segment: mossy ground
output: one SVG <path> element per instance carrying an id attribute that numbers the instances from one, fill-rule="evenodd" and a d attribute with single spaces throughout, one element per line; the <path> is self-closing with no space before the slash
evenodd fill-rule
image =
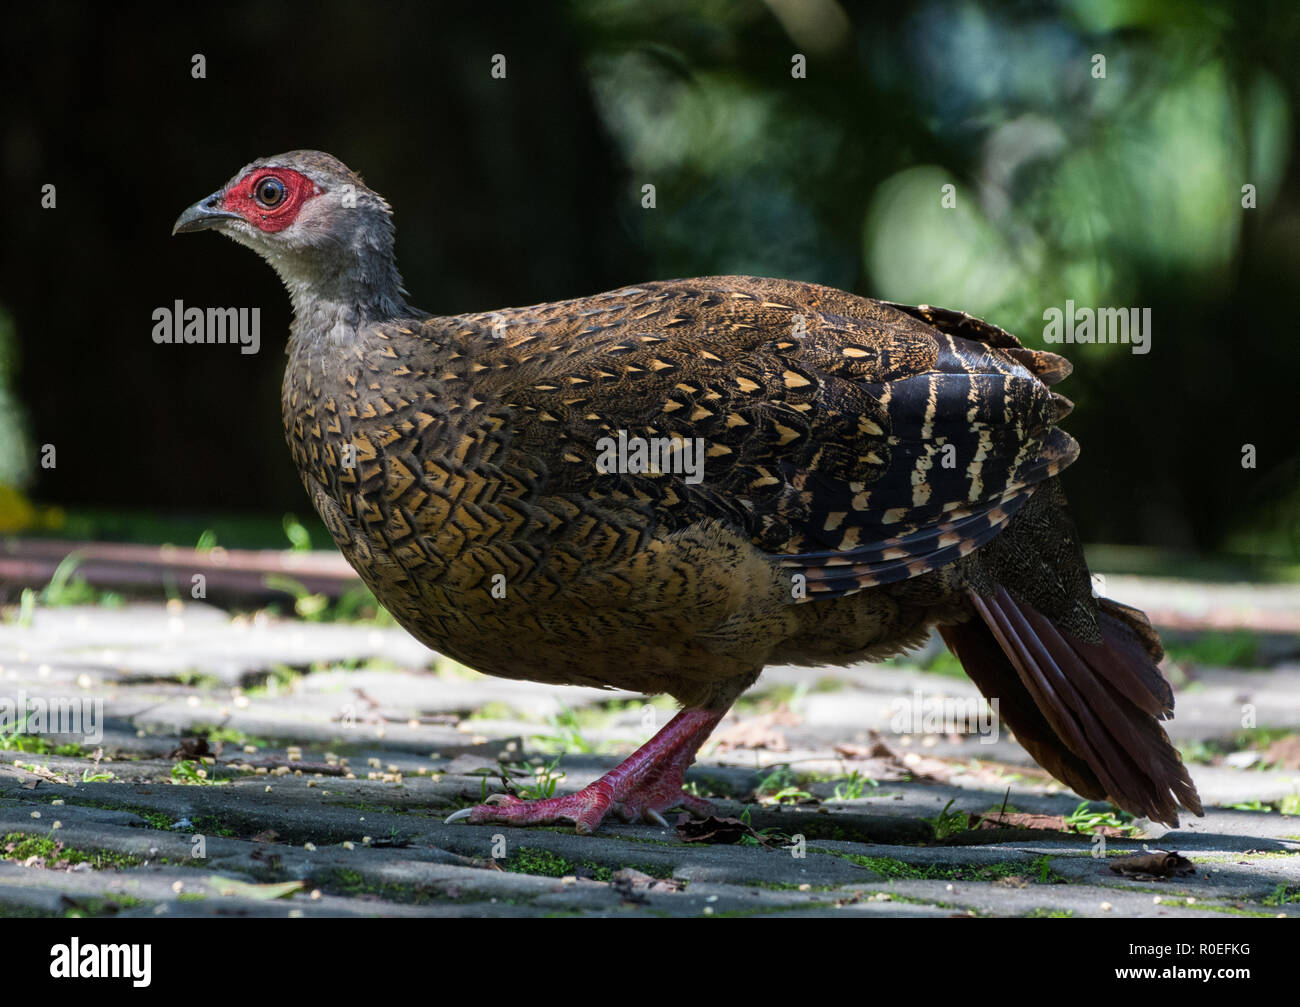
<path id="1" fill-rule="evenodd" d="M 137 866 L 143 863 L 143 858 L 108 850 L 95 850 L 87 851 L 66 847 L 64 843 L 49 836 L 27 834 L 20 832 L 10 832 L 0 839 L 0 858 L 26 863 L 33 857 L 39 858 L 41 865 L 48 868 L 65 869 L 85 862 L 97 870 L 112 868 L 118 869 Z"/>

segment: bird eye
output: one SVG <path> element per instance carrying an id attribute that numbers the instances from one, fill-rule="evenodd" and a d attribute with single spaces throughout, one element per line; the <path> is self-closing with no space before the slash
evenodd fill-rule
<path id="1" fill-rule="evenodd" d="M 265 207 L 272 208 L 278 205 L 285 197 L 285 186 L 280 180 L 274 177 L 268 176 L 259 181 L 256 185 L 254 191 L 255 199 Z"/>

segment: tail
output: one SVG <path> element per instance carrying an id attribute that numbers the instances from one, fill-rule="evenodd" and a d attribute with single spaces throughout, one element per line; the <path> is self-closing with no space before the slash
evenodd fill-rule
<path id="1" fill-rule="evenodd" d="M 945 641 L 986 698 L 998 700 L 998 713 L 1030 755 L 1054 776 L 1088 799 L 1106 799 L 1131 813 L 1177 827 L 1179 805 L 1198 815 L 1204 814 L 1195 787 L 1159 721 L 1173 716 L 1173 691 L 1156 666 L 1163 653 L 1157 635 L 1142 612 L 1106 599 L 1092 599 L 1090 583 L 1059 488 L 1048 482 L 1024 510 L 1025 522 L 1018 519 L 987 547 L 980 572 L 967 592 L 977 618 L 940 628 Z M 1060 562 L 1064 545 L 1077 552 L 1078 568 Z"/>

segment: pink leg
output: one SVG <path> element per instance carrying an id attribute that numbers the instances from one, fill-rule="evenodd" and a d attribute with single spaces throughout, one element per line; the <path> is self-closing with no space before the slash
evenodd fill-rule
<path id="1" fill-rule="evenodd" d="M 447 821 L 466 819 L 472 824 L 497 823 L 518 826 L 574 821 L 578 834 L 592 834 L 612 809 L 629 822 L 641 818 L 653 822 L 663 810 L 679 806 L 701 816 L 712 812 L 707 802 L 682 792 L 684 774 L 698 750 L 725 713 L 698 709 L 683 709 L 649 741 L 607 774 L 574 794 L 542 800 L 525 800 L 503 794 L 493 795 L 489 802 L 454 814 Z"/>

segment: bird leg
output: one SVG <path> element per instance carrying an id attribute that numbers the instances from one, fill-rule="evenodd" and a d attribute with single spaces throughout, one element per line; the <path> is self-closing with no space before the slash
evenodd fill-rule
<path id="1" fill-rule="evenodd" d="M 520 826 L 573 821 L 579 834 L 592 834 L 612 809 L 628 822 L 640 819 L 666 824 L 660 812 L 679 806 L 704 817 L 713 811 L 707 801 L 683 793 L 684 772 L 725 712 L 688 707 L 677 714 L 666 726 L 618 766 L 577 793 L 543 800 L 524 800 L 507 794 L 494 794 L 486 803 L 454 813 L 447 822 L 466 819 L 472 824 L 495 823 Z"/>

